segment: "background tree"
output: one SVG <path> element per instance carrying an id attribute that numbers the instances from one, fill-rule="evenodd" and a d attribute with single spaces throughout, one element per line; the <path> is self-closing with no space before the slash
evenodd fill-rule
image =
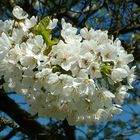
<path id="1" fill-rule="evenodd" d="M 121 119 L 115 119 L 112 121 L 103 122 L 99 123 L 95 123 L 91 126 L 86 126 L 86 129 L 81 127 L 75 126 L 69 126 L 66 120 L 62 121 L 64 122 L 54 120 L 50 118 L 46 125 L 44 126 L 37 121 L 37 115 L 31 116 L 28 112 L 21 108 L 22 107 L 20 103 L 16 103 L 13 98 L 12 100 L 10 93 L 8 96 L 1 88 L 0 95 L 0 131 L 9 131 L 6 127 L 10 128 L 10 132 L 5 135 L 0 135 L 4 139 L 9 139 L 15 136 L 19 139 L 65 139 L 69 140 L 76 139 L 79 135 L 79 139 L 89 139 L 89 140 L 93 138 L 101 140 L 102 139 L 119 139 L 123 140 L 128 139 L 135 134 L 140 134 L 140 112 L 137 110 L 140 108 L 137 104 L 140 100 L 140 48 L 140 1 L 138 0 L 73 0 L 67 0 L 69 1 L 61 0 L 52 1 L 50 0 L 0 0 L 0 15 L 1 19 L 6 19 L 13 18 L 11 13 L 14 6 L 19 5 L 32 16 L 33 15 L 39 16 L 40 20 L 41 19 L 46 16 L 59 19 L 64 18 L 75 26 L 81 28 L 85 26 L 90 27 L 97 29 L 108 30 L 109 34 L 114 36 L 114 38 L 120 38 L 123 46 L 129 53 L 133 53 L 135 60 L 132 65 L 137 65 L 137 79 L 134 84 L 134 89 L 129 91 L 129 98 L 126 99 L 124 105 L 124 113 L 128 113 L 126 115 L 130 116 L 129 120 L 125 122 Z M 59 27 L 56 32 L 59 33 Z M 0 81 L 1 84 L 4 81 Z"/>

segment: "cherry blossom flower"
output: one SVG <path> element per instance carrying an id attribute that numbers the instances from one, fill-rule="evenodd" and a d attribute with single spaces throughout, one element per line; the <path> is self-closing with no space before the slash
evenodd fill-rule
<path id="1" fill-rule="evenodd" d="M 118 114 L 121 110 L 121 106 L 127 94 L 127 90 L 133 88 L 132 84 L 136 77 L 134 73 L 135 71 L 135 66 L 129 68 L 129 63 L 133 61 L 134 59 L 133 55 L 127 53 L 121 45 L 119 38 L 114 41 L 113 37 L 110 39 L 107 31 L 95 30 L 92 28 L 89 30 L 85 27 L 80 30 L 68 23 L 62 18 L 61 23 L 62 27 L 60 37 L 57 43 L 53 42 L 51 29 L 52 31 L 57 25 L 58 19 L 50 19 L 49 25 L 42 25 L 45 30 L 45 33 L 39 32 L 38 28 L 40 24 L 37 17 L 28 18 L 28 14 L 23 9 L 18 6 L 15 6 L 12 13 L 16 19 L 12 20 L 0 21 L 0 78 L 3 78 L 5 82 L 2 86 L 6 92 L 14 91 L 25 96 L 25 101 L 31 105 L 29 111 L 33 114 L 37 113 L 41 117 L 52 117 L 61 120 L 67 119 L 70 125 L 92 124 L 95 121 L 99 121 L 105 119 L 111 119 L 113 115 Z M 124 83 L 122 85 L 122 81 L 127 81 Z"/>

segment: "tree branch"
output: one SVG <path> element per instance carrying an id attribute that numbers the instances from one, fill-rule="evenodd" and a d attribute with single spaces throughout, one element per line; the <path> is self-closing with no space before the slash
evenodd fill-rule
<path id="1" fill-rule="evenodd" d="M 0 110 L 4 112 L 14 120 L 20 127 L 21 128 L 24 130 L 22 131 L 28 135 L 28 136 L 38 140 L 55 140 L 61 137 L 61 139 L 63 138 L 62 136 L 58 136 L 58 134 L 56 138 L 56 135 L 52 132 L 51 131 L 49 127 L 46 127 L 37 122 L 29 113 L 19 107 L 12 99 L 8 97 L 4 90 L 0 89 Z"/>
<path id="2" fill-rule="evenodd" d="M 63 126 L 66 136 L 66 140 L 76 140 L 75 137 L 75 127 L 74 126 L 70 126 L 67 121 L 66 118 L 63 122 Z"/>
<path id="3" fill-rule="evenodd" d="M 19 128 L 19 126 L 10 120 L 7 119 L 0 116 L 0 123 L 1 123 L 12 128 L 16 128 L 15 129 Z"/>
<path id="4" fill-rule="evenodd" d="M 121 28 L 117 28 L 117 26 L 115 27 L 111 27 L 109 30 L 109 34 L 113 34 L 113 35 L 115 38 L 119 35 L 128 33 L 136 30 L 140 30 L 140 24 L 138 20 L 134 20 L 136 21 L 133 21 L 129 24 L 128 24 Z"/>
<path id="5" fill-rule="evenodd" d="M 17 132 L 14 128 L 13 130 L 9 132 L 6 136 L 1 139 L 3 140 L 8 140 L 15 136 Z"/>
<path id="6" fill-rule="evenodd" d="M 103 8 L 105 3 L 105 0 L 104 0 L 102 1 L 101 2 L 97 8 L 93 10 L 92 8 L 92 4 L 90 4 L 90 6 L 89 11 L 88 9 L 86 16 L 76 25 L 83 27 L 81 26 L 86 26 L 84 25 L 85 23 L 88 19 L 88 18 L 97 12 L 98 12 L 98 10 Z"/>

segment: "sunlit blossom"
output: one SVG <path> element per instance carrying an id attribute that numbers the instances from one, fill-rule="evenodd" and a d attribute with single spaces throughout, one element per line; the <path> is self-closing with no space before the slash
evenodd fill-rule
<path id="1" fill-rule="evenodd" d="M 61 21 L 62 28 L 58 42 L 54 43 L 50 31 L 54 29 L 59 21 L 56 19 L 52 19 L 46 26 L 38 24 L 37 17 L 28 18 L 28 14 L 23 9 L 16 5 L 13 10 L 13 14 L 16 19 L 12 20 L 0 21 L 0 75 L 2 79 L 3 77 L 5 82 L 2 86 L 6 92 L 14 91 L 25 96 L 25 101 L 31 105 L 29 111 L 33 114 L 37 113 L 41 117 L 51 117 L 62 120 L 67 119 L 70 125 L 85 124 L 91 124 L 95 121 L 106 119 L 110 119 L 114 114 L 118 114 L 121 110 L 121 106 L 127 94 L 127 90 L 132 88 L 132 84 L 135 79 L 135 66 L 131 68 L 127 65 L 134 60 L 133 54 L 128 54 L 121 45 L 119 38 L 114 41 L 113 37 L 109 39 L 107 31 L 95 30 L 92 27 L 90 30 L 85 27 L 80 30 L 68 23 L 63 18 Z M 42 34 L 42 27 L 46 30 Z M 36 27 L 40 27 L 39 33 Z"/>

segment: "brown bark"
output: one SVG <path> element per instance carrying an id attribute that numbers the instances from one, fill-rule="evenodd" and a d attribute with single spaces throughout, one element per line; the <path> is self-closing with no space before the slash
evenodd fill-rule
<path id="1" fill-rule="evenodd" d="M 70 126 L 67 121 L 66 118 L 63 122 L 63 127 L 65 132 L 66 138 L 66 140 L 76 140 L 75 135 L 75 126 Z"/>

